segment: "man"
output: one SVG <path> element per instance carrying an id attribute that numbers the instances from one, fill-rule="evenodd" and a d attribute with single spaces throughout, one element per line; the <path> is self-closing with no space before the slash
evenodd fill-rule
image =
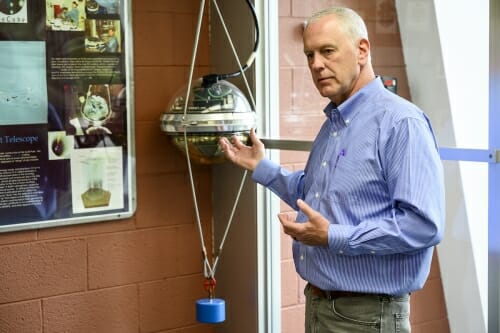
<path id="1" fill-rule="evenodd" d="M 64 12 L 63 16 L 69 20 L 70 20 L 72 24 L 76 27 L 78 27 L 79 23 L 79 14 L 78 3 L 75 1 L 73 1 L 72 4 L 72 9 L 66 12 Z"/>
<path id="2" fill-rule="evenodd" d="M 115 35 L 115 28 L 112 27 L 108 29 L 108 38 L 105 44 L 105 52 L 111 53 L 115 53 L 119 51 L 118 50 L 119 45 L 117 37 Z"/>
<path id="3" fill-rule="evenodd" d="M 370 46 L 364 21 L 353 11 L 346 8 L 330 8 L 312 16 L 305 24 L 303 35 L 304 50 L 313 80 L 320 94 L 331 101 L 324 110 L 326 118 L 314 142 L 304 171 L 290 172 L 264 157 L 264 146 L 252 129 L 250 134 L 253 146 L 245 146 L 235 137 L 232 145 L 227 139 L 221 138 L 220 143 L 227 159 L 253 172 L 253 180 L 267 187 L 299 212 L 295 220 L 286 214 L 278 215 L 285 233 L 293 237 L 293 254 L 297 272 L 308 283 L 305 289 L 306 301 L 306 332 L 409 332 L 409 294 L 422 288 L 428 276 L 434 247 L 442 238 L 444 223 L 444 197 L 443 172 L 434 135 L 428 119 L 420 109 L 384 88 L 380 78 L 375 76 L 370 57 Z"/>

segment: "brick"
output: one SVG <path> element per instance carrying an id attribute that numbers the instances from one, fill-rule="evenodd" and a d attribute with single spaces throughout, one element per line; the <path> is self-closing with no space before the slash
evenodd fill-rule
<path id="1" fill-rule="evenodd" d="M 135 12 L 133 17 L 134 23 L 134 62 L 135 66 L 148 65 L 176 65 L 173 61 L 176 48 L 176 39 L 174 33 L 174 14 L 155 12 Z M 161 39 L 158 38 L 161 33 Z"/>
<path id="2" fill-rule="evenodd" d="M 178 228 L 177 246 L 178 252 L 178 269 L 179 275 L 184 275 L 198 273 L 203 269 L 203 259 L 200 240 L 197 225 L 193 224 L 180 226 Z M 207 249 L 210 262 L 213 259 L 210 257 L 212 248 L 211 239 L 210 225 L 204 224 L 206 225 L 202 225 L 204 234 L 204 241 Z"/>
<path id="3" fill-rule="evenodd" d="M 326 120 L 324 114 L 321 112 L 310 112 L 307 116 L 308 121 L 304 121 L 305 115 L 286 115 L 280 116 L 280 134 L 282 139 L 290 139 L 294 138 L 298 140 L 313 140 L 316 136 L 322 123 Z M 295 152 L 293 153 L 304 158 L 309 154 L 306 152 Z M 305 160 L 296 158 L 291 161 L 286 161 L 286 163 L 295 163 L 302 162 Z M 281 162 L 285 164 L 285 161 Z"/>
<path id="4" fill-rule="evenodd" d="M 163 278 L 176 275 L 177 271 L 176 266 L 177 257 L 176 240 L 177 234 L 175 228 L 168 228 L 115 234 L 91 237 L 88 241 L 89 289 L 95 289 L 121 285 Z"/>
<path id="5" fill-rule="evenodd" d="M 307 161 L 308 155 L 309 157 L 309 152 L 303 151 L 281 150 L 280 153 L 280 162 L 284 164 L 304 162 Z M 298 137 L 297 140 L 311 140 L 312 142 L 312 139 L 305 139 Z M 284 205 L 282 208 L 285 209 Z"/>
<path id="6" fill-rule="evenodd" d="M 187 86 L 189 71 L 188 66 L 142 66 L 135 69 L 135 78 L 138 83 L 135 88 L 136 94 L 136 103 L 141 106 L 141 112 L 136 115 L 136 120 L 140 121 L 143 120 L 155 121 L 159 122 L 161 114 L 166 110 L 168 105 L 178 93 L 183 95 L 186 93 L 182 89 Z"/>
<path id="7" fill-rule="evenodd" d="M 445 317 L 444 319 L 427 322 L 419 324 L 412 325 L 412 333 L 449 333 L 450 331 L 448 321 Z"/>
<path id="8" fill-rule="evenodd" d="M 399 50 L 400 58 L 398 64 L 394 63 L 391 65 L 400 65 L 402 60 L 401 40 L 400 35 L 399 29 L 397 21 L 392 24 L 386 26 L 379 21 L 365 21 L 368 32 L 368 37 L 370 41 L 372 49 L 376 49 L 380 47 L 391 47 Z"/>
<path id="9" fill-rule="evenodd" d="M 195 252 L 201 252 L 194 226 L 189 227 L 181 227 L 159 228 L 91 237 L 88 242 L 89 289 L 95 289 L 167 278 L 176 276 L 182 273 L 202 272 L 200 255 Z M 185 252 L 189 249 L 194 257 L 187 257 Z M 193 238 L 187 241 L 188 235 Z"/>
<path id="10" fill-rule="evenodd" d="M 279 45 L 280 49 L 279 56 L 279 61 L 280 67 L 286 67 L 307 66 L 306 58 L 303 52 L 302 36 L 303 26 L 303 19 L 297 18 L 281 17 L 279 21 Z"/>
<path id="11" fill-rule="evenodd" d="M 142 121 L 136 123 L 136 147 L 138 184 L 141 180 L 140 176 L 146 174 L 168 173 L 177 172 L 187 172 L 187 164 L 185 155 L 171 142 L 171 138 L 160 130 L 160 122 L 159 121 Z M 210 170 L 210 166 L 199 164 L 192 162 L 192 168 L 193 172 L 205 171 Z"/>
<path id="12" fill-rule="evenodd" d="M 282 306 L 285 307 L 299 304 L 298 303 L 298 283 L 295 271 L 295 268 L 293 260 L 281 261 L 281 273 L 282 271 L 281 280 L 281 298 Z"/>
<path id="13" fill-rule="evenodd" d="M 325 8 L 332 6 L 343 6 L 351 8 L 355 10 L 359 9 L 359 4 L 360 0 L 292 0 L 292 16 L 297 17 L 308 17 L 314 13 Z"/>
<path id="14" fill-rule="evenodd" d="M 134 14 L 141 12 L 158 12 L 181 13 L 192 13 L 196 12 L 200 9 L 200 5 L 198 1 L 176 1 L 154 0 L 147 0 L 149 1 L 137 2 L 133 2 L 133 10 Z"/>
<path id="15" fill-rule="evenodd" d="M 215 333 L 216 331 L 216 326 L 208 324 L 202 324 L 194 326 L 170 330 L 158 332 L 159 333 Z"/>
<path id="16" fill-rule="evenodd" d="M 280 114 L 291 112 L 292 108 L 293 86 L 292 75 L 293 73 L 291 68 L 284 67 L 280 67 L 279 74 L 279 96 Z"/>
<path id="17" fill-rule="evenodd" d="M 282 333 L 303 333 L 305 325 L 305 306 L 301 305 L 299 306 L 295 306 L 283 309 L 282 312 L 281 324 L 282 326 Z"/>
<path id="18" fill-rule="evenodd" d="M 191 62 L 197 26 L 198 14 L 194 15 L 184 14 L 177 14 L 173 16 L 173 23 L 174 45 L 175 51 L 172 59 L 175 65 L 185 65 L 189 66 Z M 210 64 L 209 32 L 208 27 L 208 15 L 206 11 L 204 16 L 199 38 L 197 48 L 196 61 L 196 65 L 201 66 L 199 65 L 209 66 Z M 178 43 L 179 39 L 185 41 L 184 43 Z"/>
<path id="19" fill-rule="evenodd" d="M 11 232 L 0 233 L 0 245 L 4 245 L 11 244 L 27 242 L 36 240 L 37 235 L 37 231 L 35 230 L 31 230 L 27 231 L 23 231 Z"/>
<path id="20" fill-rule="evenodd" d="M 440 271 L 438 254 L 436 249 L 435 248 L 433 255 L 430 272 L 428 278 L 428 280 L 436 279 L 440 279 Z"/>
<path id="21" fill-rule="evenodd" d="M 307 113 L 308 117 L 312 113 L 316 116 L 322 116 L 324 120 L 323 110 L 330 101 L 328 98 L 322 97 L 319 93 L 312 80 L 310 71 L 308 67 L 297 67 L 293 69 L 293 90 L 294 92 L 292 102 L 292 107 L 294 114 L 304 117 Z"/>
<path id="22" fill-rule="evenodd" d="M 447 317 L 446 307 L 443 295 L 443 291 L 441 283 L 441 279 L 433 279 L 427 281 L 423 289 L 419 291 L 412 293 L 411 298 L 411 306 L 412 310 L 410 315 L 410 319 L 412 323 L 416 324 L 438 320 L 443 319 Z"/>
<path id="23" fill-rule="evenodd" d="M 137 226 L 140 228 L 156 226 L 160 226 L 196 223 L 195 207 L 193 202 L 189 177 L 186 173 L 167 173 L 169 174 L 151 175 L 144 175 L 138 185 L 138 199 L 139 207 L 137 211 Z M 202 222 L 211 222 L 211 201 L 210 186 L 200 186 L 204 182 L 210 183 L 210 172 L 198 172 L 193 175 L 195 182 L 195 187 L 200 215 Z"/>
<path id="24" fill-rule="evenodd" d="M 288 260 L 293 259 L 292 246 L 293 241 L 291 237 L 287 235 L 283 232 L 280 233 L 281 243 L 281 259 L 284 260 Z"/>
<path id="25" fill-rule="evenodd" d="M 60 238 L 78 237 L 106 233 L 110 233 L 135 229 L 135 218 L 133 217 L 126 219 L 120 219 L 105 221 L 99 221 L 65 226 L 42 229 L 38 230 L 38 240 L 44 240 Z"/>
<path id="26" fill-rule="evenodd" d="M 47 299 L 43 301 L 43 333 L 67 332 L 76 333 L 138 333 L 138 290 L 136 286 L 125 286 L 122 287 L 61 296 Z"/>
<path id="27" fill-rule="evenodd" d="M 297 275 L 298 279 L 299 287 L 299 304 L 305 304 L 306 302 L 305 296 L 304 294 L 304 290 L 307 284 L 307 281 L 304 280 Z"/>
<path id="28" fill-rule="evenodd" d="M 293 210 L 290 205 L 288 205 L 285 201 L 281 200 L 280 201 L 280 212 L 288 212 L 293 211 Z M 280 160 L 282 160 L 281 157 Z"/>
<path id="29" fill-rule="evenodd" d="M 145 175 L 141 177 L 141 181 L 138 185 L 138 204 L 137 219 L 139 228 L 167 225 L 174 225 L 184 223 L 189 223 L 194 221 L 194 211 L 191 199 L 189 200 L 190 191 L 187 180 L 184 173 L 168 173 L 170 174 L 150 175 Z"/>
<path id="30" fill-rule="evenodd" d="M 0 332 L 17 332 L 42 333 L 41 321 L 42 319 L 41 309 L 41 305 L 39 301 L 30 301 L 26 302 L 21 302 L 12 304 L 0 305 Z"/>
<path id="31" fill-rule="evenodd" d="M 141 332 L 153 332 L 193 325 L 196 323 L 196 300 L 206 297 L 203 287 L 203 277 L 200 275 L 195 275 L 142 284 L 139 289 L 140 305 L 140 328 Z"/>
<path id="32" fill-rule="evenodd" d="M 290 0 L 280 0 L 279 2 L 278 0 L 279 12 L 279 16 L 282 17 L 286 17 L 291 16 L 291 4 Z"/>
<path id="33" fill-rule="evenodd" d="M 84 290 L 86 286 L 86 254 L 85 241 L 81 239 L 33 243 L 0 247 L 0 261 L 2 265 L 0 272 L 0 303 L 12 302 Z"/>
<path id="34" fill-rule="evenodd" d="M 186 170 L 186 163 L 184 155 L 173 145 L 165 133 L 161 132 L 159 120 L 157 121 L 145 121 L 136 123 L 136 145 L 137 165 L 138 185 L 139 187 L 140 175 L 151 173 L 172 172 L 182 172 Z"/>

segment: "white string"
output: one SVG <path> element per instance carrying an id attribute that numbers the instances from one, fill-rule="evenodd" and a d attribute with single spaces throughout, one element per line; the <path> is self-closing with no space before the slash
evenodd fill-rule
<path id="1" fill-rule="evenodd" d="M 192 170 L 191 161 L 189 155 L 187 132 L 188 123 L 183 124 L 184 143 L 191 187 L 194 204 L 199 236 L 202 248 L 204 267 L 204 273 L 205 277 L 214 278 L 216 269 L 231 225 L 233 220 L 237 205 L 239 201 L 248 171 L 245 170 L 233 205 L 231 213 L 229 218 L 216 256 L 213 262 L 213 268 L 209 263 L 204 240 L 202 228 Z M 190 69 L 189 78 L 184 107 L 184 112 L 183 121 L 185 122 L 193 75 L 196 56 L 200 33 L 205 1 L 201 0 L 200 9 L 197 26 L 195 41 Z M 217 4 L 216 0 L 213 0 L 213 2 L 225 32 L 238 65 L 250 97 L 253 109 L 255 110 L 255 101 L 247 79 L 228 31 L 221 13 Z"/>
<path id="2" fill-rule="evenodd" d="M 195 188 L 191 163 L 189 155 L 189 151 L 187 133 L 187 124 L 184 123 L 183 129 L 184 139 L 184 144 L 191 188 L 194 205 L 197 224 L 202 250 L 204 265 L 205 276 L 207 276 L 207 267 L 211 276 L 215 275 L 208 260 L 201 221 L 198 206 L 196 192 Z M 194 43 L 187 88 L 184 106 L 184 110 L 183 121 L 185 122 L 187 113 L 188 102 L 189 100 L 196 57 L 204 11 L 205 4 L 205 0 L 201 0 L 197 24 L 197 28 Z"/>
<path id="3" fill-rule="evenodd" d="M 217 12 L 224 30 L 236 61 L 238 65 L 239 69 L 242 74 L 244 82 L 246 87 L 251 101 L 252 107 L 254 110 L 256 109 L 255 102 L 254 98 L 247 79 L 244 71 L 243 70 L 242 66 L 237 53 L 226 25 L 219 8 L 216 0 L 212 0 Z"/>
<path id="4" fill-rule="evenodd" d="M 247 175 L 248 171 L 246 170 L 245 170 L 237 194 L 231 213 L 225 230 L 224 235 L 221 241 L 219 248 L 218 254 L 214 262 L 213 268 L 214 274 L 216 269 L 219 259 L 221 253 L 228 233 L 230 227 L 232 222 L 237 205 L 241 194 L 245 179 Z"/>

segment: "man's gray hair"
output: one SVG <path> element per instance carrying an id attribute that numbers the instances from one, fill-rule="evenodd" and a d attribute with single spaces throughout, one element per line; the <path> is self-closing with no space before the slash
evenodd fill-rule
<path id="1" fill-rule="evenodd" d="M 306 29 L 309 24 L 325 16 L 334 15 L 340 22 L 342 27 L 352 40 L 355 42 L 363 38 L 368 40 L 368 34 L 367 29 L 365 23 L 361 17 L 354 10 L 344 7 L 331 7 L 320 11 L 314 14 L 310 17 L 304 22 L 304 29 Z"/>

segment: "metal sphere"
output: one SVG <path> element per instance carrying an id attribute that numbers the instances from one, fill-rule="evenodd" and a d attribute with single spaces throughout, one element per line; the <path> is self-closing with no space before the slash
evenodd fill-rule
<path id="1" fill-rule="evenodd" d="M 200 79 L 192 85 L 185 113 L 187 85 L 181 88 L 174 96 L 161 116 L 161 128 L 171 139 L 175 146 L 186 154 L 185 133 L 186 135 L 190 160 L 203 164 L 211 164 L 223 162 L 225 158 L 218 144 L 220 137 L 224 136 L 230 139 L 235 135 L 244 143 L 248 142 L 250 129 L 256 127 L 256 115 L 242 92 L 234 85 L 229 82 L 222 80 L 212 83 L 205 83 Z"/>

